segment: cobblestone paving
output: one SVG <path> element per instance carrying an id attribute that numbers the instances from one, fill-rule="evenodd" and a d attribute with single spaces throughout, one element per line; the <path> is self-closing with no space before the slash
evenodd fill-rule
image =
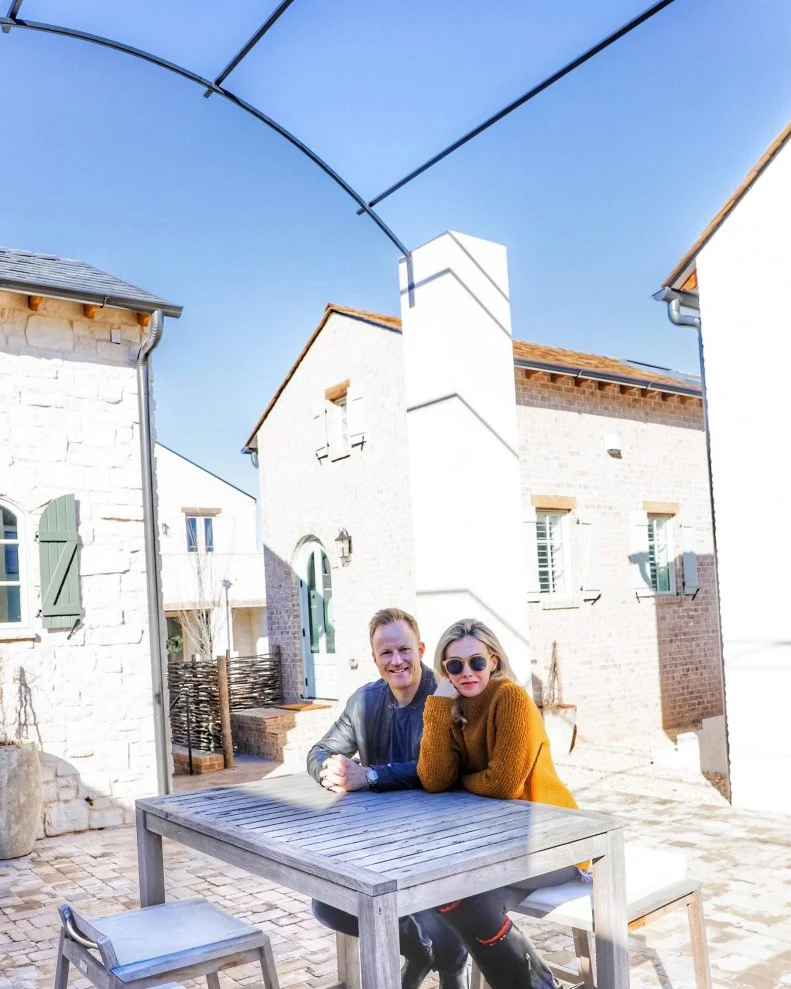
<path id="1" fill-rule="evenodd" d="M 691 874 L 704 881 L 706 917 L 715 985 L 720 989 L 778 989 L 791 986 L 791 818 L 732 810 L 713 789 L 708 796 L 699 783 L 680 781 L 682 800 L 661 796 L 662 780 L 651 781 L 650 772 L 628 787 L 629 773 L 613 767 L 605 774 L 580 765 L 565 772 L 585 806 L 616 815 L 628 822 L 628 838 L 654 846 L 683 850 L 689 857 Z M 57 904 L 68 899 L 90 914 L 115 912 L 138 905 L 135 836 L 133 828 L 118 828 L 40 840 L 31 856 L 0 864 L 0 989 L 35 989 L 52 986 L 57 938 Z M 334 937 L 314 921 L 307 900 L 276 885 L 166 841 L 165 845 L 167 893 L 172 898 L 202 896 L 267 931 L 271 937 L 283 989 L 323 989 L 335 982 Z M 680 911 L 651 924 L 629 939 L 632 989 L 694 989 L 685 915 Z M 523 922 L 547 956 L 565 965 L 574 958 L 569 932 Z M 247 965 L 221 975 L 223 989 L 261 984 L 260 971 Z M 88 986 L 84 979 L 71 978 L 72 989 Z M 675 796 L 679 787 L 665 785 Z"/>

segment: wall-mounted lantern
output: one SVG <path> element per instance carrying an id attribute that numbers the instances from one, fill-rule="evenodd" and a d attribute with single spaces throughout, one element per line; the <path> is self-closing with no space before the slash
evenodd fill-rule
<path id="1" fill-rule="evenodd" d="M 335 539 L 336 547 L 342 566 L 346 566 L 351 562 L 352 546 L 352 541 L 350 536 L 346 529 L 342 528 Z"/>

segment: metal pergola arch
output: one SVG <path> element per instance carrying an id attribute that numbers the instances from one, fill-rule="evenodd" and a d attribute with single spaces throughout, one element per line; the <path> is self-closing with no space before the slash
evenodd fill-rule
<path id="1" fill-rule="evenodd" d="M 214 79 L 210 80 L 191 70 L 154 54 L 118 41 L 65 26 L 20 19 L 18 15 L 24 0 L 11 0 L 6 16 L 0 18 L 0 26 L 5 34 L 16 28 L 61 36 L 83 41 L 133 56 L 178 75 L 202 87 L 207 98 L 216 93 L 263 123 L 287 141 L 316 165 L 356 202 L 358 215 L 367 215 L 404 256 L 410 269 L 409 286 L 410 306 L 412 302 L 411 253 L 373 207 L 397 191 L 508 115 L 528 102 L 672 4 L 676 0 L 657 0 L 648 8 L 534 86 L 376 196 L 367 201 L 333 168 L 306 144 L 268 115 L 221 84 L 252 50 L 295 0 L 282 0 L 266 20 Z"/>
<path id="2" fill-rule="evenodd" d="M 401 253 L 408 258 L 410 253 L 404 244 L 377 213 L 370 207 L 362 196 L 334 169 L 307 145 L 272 118 L 220 84 L 253 48 L 293 0 L 284 0 L 276 10 L 219 75 L 215 80 L 210 80 L 191 70 L 154 54 L 118 41 L 65 26 L 21 19 L 16 16 L 24 0 L 13 0 L 7 15 L 0 19 L 0 23 L 3 33 L 8 33 L 12 29 L 23 29 L 80 40 L 129 55 L 164 69 L 198 85 L 205 90 L 204 95 L 209 96 L 215 93 L 254 117 L 276 132 L 315 164 L 356 202 L 361 212 L 369 216 Z"/>

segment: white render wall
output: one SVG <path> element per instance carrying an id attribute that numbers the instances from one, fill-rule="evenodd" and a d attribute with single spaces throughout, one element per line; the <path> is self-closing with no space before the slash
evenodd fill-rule
<path id="1" fill-rule="evenodd" d="M 487 622 L 498 634 L 521 681 L 531 688 L 527 624 L 527 580 L 524 553 L 518 551 L 524 543 L 520 493 L 521 485 L 506 248 L 501 245 L 449 231 L 413 252 L 414 305 L 410 305 L 407 263 L 402 260 L 400 267 L 411 494 L 418 607 L 426 641 L 434 644 L 447 626 L 460 618 L 475 617 Z"/>
<path id="2" fill-rule="evenodd" d="M 415 614 L 415 603 L 401 332 L 350 316 L 332 313 L 258 432 L 260 491 L 267 583 L 267 611 L 270 647 L 282 646 L 285 700 L 294 701 L 305 691 L 296 564 L 300 543 L 309 536 L 319 541 L 327 553 L 331 567 L 335 619 L 338 696 L 345 700 L 357 687 L 377 677 L 366 628 L 375 610 L 395 605 Z M 342 459 L 317 460 L 313 415 L 324 402 L 325 390 L 347 379 L 362 393 L 365 404 L 366 442 Z M 341 566 L 334 541 L 340 529 L 345 527 L 352 537 L 353 556 L 348 567 Z"/>
<path id="3" fill-rule="evenodd" d="M 217 630 L 216 649 L 219 655 L 227 647 L 241 655 L 257 654 L 259 646 L 265 645 L 266 631 L 252 633 L 248 623 L 241 622 L 241 640 L 236 634 L 237 620 L 232 618 L 230 647 L 228 641 L 223 580 L 230 580 L 229 601 L 231 609 L 255 609 L 258 616 L 263 615 L 266 593 L 263 551 L 258 536 L 256 500 L 250 495 L 164 446 L 156 444 L 156 462 L 164 609 L 169 615 L 213 604 L 218 611 L 213 626 Z M 220 513 L 213 516 L 214 553 L 188 553 L 185 509 Z M 194 651 L 187 645 L 185 656 Z"/>
<path id="4" fill-rule="evenodd" d="M 12 736 L 20 679 L 27 685 L 28 716 L 22 734 L 41 745 L 46 805 L 42 831 L 49 835 L 130 821 L 135 797 L 157 792 L 151 682 L 135 359 L 142 333 L 132 313 L 103 309 L 92 322 L 84 318 L 82 305 L 46 299 L 37 313 L 28 309 L 26 296 L 0 291 L 0 497 L 14 505 L 23 522 L 28 619 L 25 630 L 0 631 L 6 716 Z M 76 495 L 84 623 L 74 631 L 45 629 L 36 614 L 41 606 L 38 549 L 34 539 L 40 514 L 49 501 L 68 492 Z M 121 344 L 110 343 L 110 328 L 120 329 Z"/>
<path id="5" fill-rule="evenodd" d="M 788 461 L 784 441 L 788 427 L 788 396 L 781 377 L 791 360 L 791 149 L 787 143 L 699 254 L 697 261 L 707 391 L 725 676 L 726 705 L 733 803 L 737 806 L 791 812 L 791 736 L 787 729 L 791 691 L 791 611 L 788 600 L 788 561 L 791 556 L 791 531 L 788 525 Z"/>

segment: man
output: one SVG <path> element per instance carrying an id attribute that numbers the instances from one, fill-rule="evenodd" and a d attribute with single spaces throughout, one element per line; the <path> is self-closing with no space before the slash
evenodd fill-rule
<path id="1" fill-rule="evenodd" d="M 375 791 L 420 787 L 417 771 L 425 700 L 437 688 L 433 673 L 421 663 L 425 648 L 415 618 L 398 608 L 377 611 L 368 625 L 373 658 L 382 679 L 364 685 L 351 696 L 337 722 L 309 752 L 306 766 L 316 781 L 333 792 L 343 792 L 368 788 Z M 433 911 L 425 911 L 399 920 L 400 949 L 405 961 L 401 975 L 402 989 L 418 989 L 433 967 L 438 971 L 440 989 L 466 989 L 466 950 L 457 938 Z M 351 936 L 359 936 L 356 917 L 318 901 L 313 901 L 313 914 L 326 926 Z"/>

